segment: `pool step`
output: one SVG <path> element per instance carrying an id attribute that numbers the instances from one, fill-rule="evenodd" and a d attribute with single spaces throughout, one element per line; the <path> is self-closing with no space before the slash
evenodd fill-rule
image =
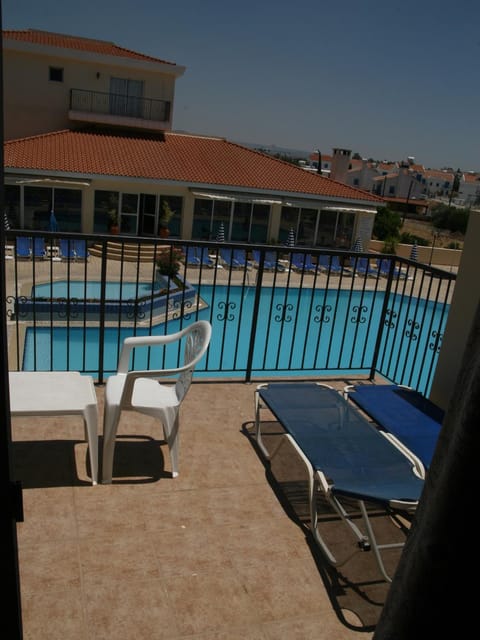
<path id="1" fill-rule="evenodd" d="M 106 246 L 107 256 L 108 260 L 113 260 L 133 262 L 154 262 L 157 254 L 170 247 L 167 245 L 139 244 L 129 243 L 124 244 L 112 241 L 108 241 Z M 103 253 L 103 244 L 97 243 L 89 247 L 89 251 L 92 256 L 102 257 Z"/>

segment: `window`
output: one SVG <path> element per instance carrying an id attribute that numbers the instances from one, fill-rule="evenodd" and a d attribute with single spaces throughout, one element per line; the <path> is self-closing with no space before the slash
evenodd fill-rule
<path id="1" fill-rule="evenodd" d="M 206 240 L 215 239 L 221 222 L 224 226 L 225 240 L 235 242 L 257 242 L 262 243 L 267 241 L 267 234 L 270 211 L 270 205 L 259 203 L 253 203 L 249 201 L 215 200 L 209 200 L 196 198 L 194 206 L 194 216 L 192 232 L 192 239 Z"/>
<path id="2" fill-rule="evenodd" d="M 49 223 L 50 213 L 53 208 L 58 224 L 58 230 L 68 232 L 77 232 L 81 231 L 81 208 L 82 194 L 81 190 L 43 187 L 34 187 L 24 186 L 24 224 L 23 228 L 35 230 L 49 230 Z"/>
<path id="3" fill-rule="evenodd" d="M 49 67 L 49 80 L 55 82 L 63 82 L 63 68 L 55 67 Z"/>
<path id="4" fill-rule="evenodd" d="M 181 229 L 181 220 L 183 205 L 183 198 L 180 196 L 160 196 L 159 203 L 159 211 L 161 212 L 163 207 L 163 203 L 166 202 L 174 214 L 170 221 L 168 226 L 171 237 L 179 238 Z"/>
<path id="5" fill-rule="evenodd" d="M 97 233 L 108 233 L 112 218 L 118 216 L 119 196 L 118 192 L 110 191 L 96 190 L 94 198 L 94 231 Z"/>
<path id="6" fill-rule="evenodd" d="M 111 77 L 110 82 L 110 114 L 132 117 L 143 117 L 143 103 L 144 85 L 143 81 Z"/>

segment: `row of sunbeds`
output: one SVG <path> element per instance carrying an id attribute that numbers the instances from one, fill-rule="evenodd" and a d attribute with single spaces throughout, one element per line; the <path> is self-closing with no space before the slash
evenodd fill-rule
<path id="1" fill-rule="evenodd" d="M 43 237 L 34 237 L 20 236 L 16 238 L 15 249 L 15 254 L 17 258 L 24 259 L 47 259 L 52 255 L 64 260 L 88 260 L 89 254 L 86 241 L 78 239 L 59 239 L 58 244 L 54 246 L 55 251 L 52 253 L 52 247 L 49 248 L 50 254 L 47 250 L 47 246 Z"/>
<path id="2" fill-rule="evenodd" d="M 277 253 L 273 251 L 266 251 L 262 260 L 261 251 L 255 250 L 251 251 L 253 260 L 248 260 L 247 251 L 242 249 L 220 248 L 218 254 L 219 260 L 210 256 L 209 252 L 207 247 L 189 246 L 183 249 L 186 264 L 192 266 L 204 266 L 212 268 L 220 266 L 226 266 L 232 268 L 249 268 L 263 264 L 263 269 L 274 270 L 281 272 L 290 269 L 303 273 L 317 273 L 321 271 L 333 274 L 356 275 L 378 277 L 378 276 L 400 278 L 407 276 L 401 269 L 392 264 L 391 259 L 385 258 L 377 259 L 375 262 L 365 257 L 352 257 L 347 265 L 341 263 L 338 255 L 319 255 L 317 264 L 312 259 L 311 254 L 306 253 L 292 252 L 287 260 L 279 260 Z"/>

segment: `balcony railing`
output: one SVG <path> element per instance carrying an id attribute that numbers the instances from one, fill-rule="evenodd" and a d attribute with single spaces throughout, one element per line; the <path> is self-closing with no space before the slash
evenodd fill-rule
<path id="1" fill-rule="evenodd" d="M 117 117 L 139 119 L 161 123 L 170 121 L 170 115 L 171 105 L 170 101 L 142 98 L 131 96 L 78 89 L 72 89 L 70 92 L 70 112 L 96 114 L 100 116 Z"/>
<path id="2" fill-rule="evenodd" d="M 23 232 L 10 240 L 13 258 L 6 261 L 9 368 L 13 370 L 79 370 L 94 377 L 101 384 L 116 368 L 123 339 L 129 335 L 171 332 L 201 317 L 213 323 L 212 345 L 196 372 L 199 377 L 243 380 L 342 375 L 382 376 L 391 382 L 407 384 L 426 394 L 432 382 L 456 278 L 454 274 L 406 259 L 354 252 L 217 243 L 198 243 L 116 237 L 116 250 L 112 252 L 112 236 L 89 237 L 89 259 L 62 258 L 59 254 L 60 236 L 65 254 L 85 235 L 43 233 L 47 248 L 44 258 L 17 257 L 16 247 Z M 181 260 L 175 278 L 159 273 L 157 262 L 175 263 L 179 252 L 192 251 L 197 246 L 196 260 Z M 247 262 L 229 266 L 228 250 L 245 252 Z M 133 366 L 147 369 L 152 356 L 148 354 Z M 297 258 L 307 255 L 312 258 L 299 267 Z M 177 362 L 164 362 L 173 367 Z"/>

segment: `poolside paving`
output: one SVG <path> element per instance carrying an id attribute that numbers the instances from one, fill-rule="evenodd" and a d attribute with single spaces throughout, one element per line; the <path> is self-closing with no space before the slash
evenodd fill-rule
<path id="1" fill-rule="evenodd" d="M 305 476 L 293 452 L 285 444 L 270 469 L 259 455 L 250 434 L 254 415 L 254 383 L 196 381 L 192 386 L 181 411 L 180 477 L 171 479 L 168 452 L 159 427 L 153 419 L 131 412 L 122 416 L 114 463 L 113 484 L 91 486 L 82 423 L 74 416 L 36 419 L 16 417 L 12 419 L 16 476 L 23 482 L 25 519 L 18 527 L 22 607 L 25 640 L 155 639 L 159 638 L 285 640 L 370 638 L 389 587 L 379 576 L 372 554 L 356 551 L 351 560 L 337 570 L 327 566 L 305 526 Z M 324 530 L 344 552 L 343 525 L 326 518 Z M 101 417 L 104 388 L 96 387 Z M 343 379 L 331 382 L 340 389 L 348 381 Z"/>

